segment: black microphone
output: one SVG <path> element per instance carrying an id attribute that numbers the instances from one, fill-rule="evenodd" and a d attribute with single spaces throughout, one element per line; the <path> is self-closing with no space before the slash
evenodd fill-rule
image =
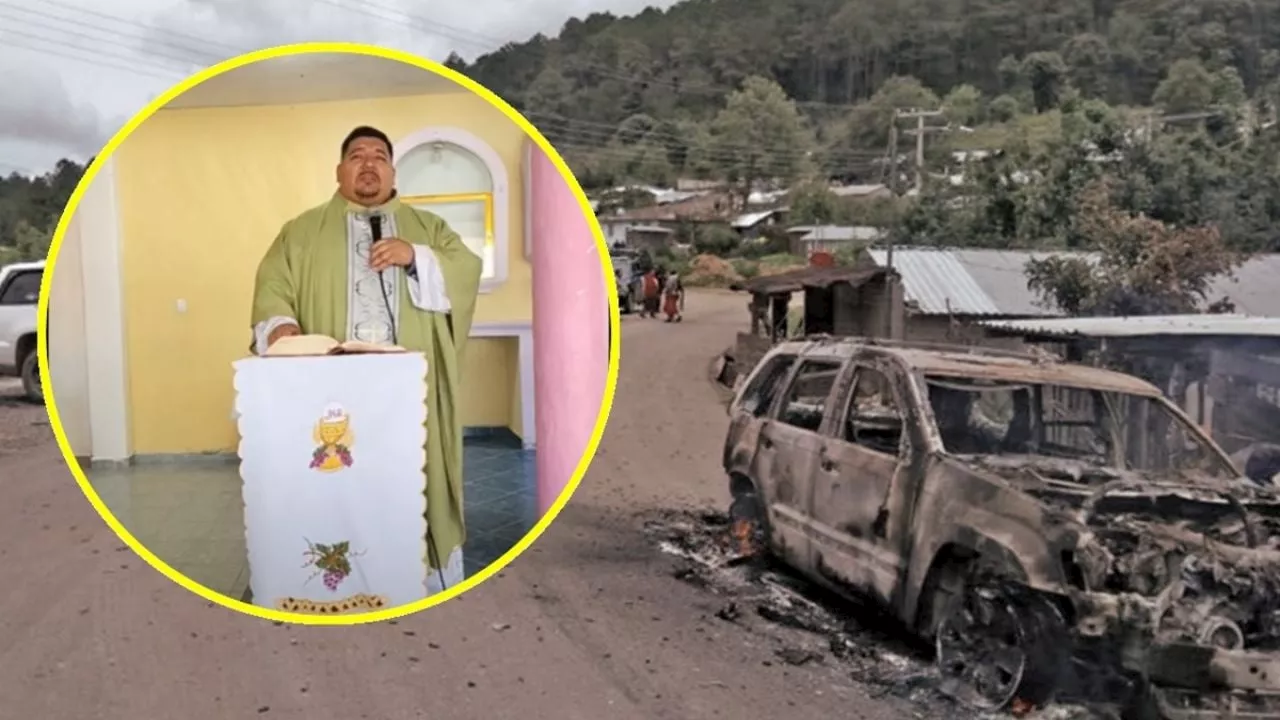
<path id="1" fill-rule="evenodd" d="M 382 294 L 388 316 L 393 344 L 398 342 L 394 316 L 388 292 L 383 279 L 384 272 L 379 270 L 379 288 Z M 371 248 L 383 238 L 382 231 L 383 216 L 379 214 L 373 214 L 368 217 L 371 231 Z"/>

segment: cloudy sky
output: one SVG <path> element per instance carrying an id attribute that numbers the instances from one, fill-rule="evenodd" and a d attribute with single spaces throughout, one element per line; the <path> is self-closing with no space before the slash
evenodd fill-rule
<path id="1" fill-rule="evenodd" d="M 204 67 L 237 54 L 267 46 L 304 41 L 346 41 L 374 43 L 441 60 L 454 50 L 468 59 L 513 40 L 523 40 L 536 33 L 554 35 L 568 18 L 596 11 L 633 14 L 650 5 L 668 7 L 674 0 L 110 0 L 42 0 L 38 3 L 0 0 L 0 77 L 4 78 L 0 102 L 0 172 L 45 173 L 62 156 L 83 160 L 94 154 L 130 116 L 174 83 Z"/>

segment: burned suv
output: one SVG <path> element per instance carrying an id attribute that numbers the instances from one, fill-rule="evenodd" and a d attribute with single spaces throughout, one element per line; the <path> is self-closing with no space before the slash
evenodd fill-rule
<path id="1" fill-rule="evenodd" d="M 857 338 L 812 338 L 777 345 L 759 362 L 733 398 L 723 460 L 734 499 L 730 512 L 744 538 L 753 533 L 771 554 L 835 592 L 875 601 L 933 644 L 944 689 L 971 705 L 991 709 L 1042 706 L 1056 695 L 1072 693 L 1168 718 L 1280 716 L 1280 494 L 1244 479 L 1221 449 L 1151 384 L 1119 372 L 973 348 L 913 345 Z"/>

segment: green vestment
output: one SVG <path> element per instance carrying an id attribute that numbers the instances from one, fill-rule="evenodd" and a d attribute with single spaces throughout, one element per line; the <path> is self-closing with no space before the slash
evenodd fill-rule
<path id="1" fill-rule="evenodd" d="M 376 210 L 391 216 L 396 235 L 416 248 L 428 247 L 437 262 L 450 308 L 447 313 L 421 310 L 411 300 L 408 277 L 402 271 L 395 274 L 398 297 L 395 328 L 397 345 L 425 354 L 428 363 L 427 392 L 426 488 L 428 533 L 436 551 L 426 559 L 433 572 L 440 571 L 465 540 L 462 463 L 463 457 L 462 429 L 458 411 L 462 358 L 473 320 L 483 267 L 483 262 L 439 216 L 404 205 L 394 198 Z M 350 340 L 348 323 L 352 259 L 348 213 L 367 213 L 370 209 L 352 204 L 336 193 L 329 202 L 307 211 L 285 224 L 262 259 L 256 276 L 251 327 L 277 317 L 295 318 L 303 333 L 325 335 L 340 340 Z M 425 268 L 418 268 L 420 283 L 432 282 Z"/>

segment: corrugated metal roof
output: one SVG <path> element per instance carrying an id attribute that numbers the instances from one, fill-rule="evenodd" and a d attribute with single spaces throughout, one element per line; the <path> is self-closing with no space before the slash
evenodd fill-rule
<path id="1" fill-rule="evenodd" d="M 955 250 L 951 252 L 973 279 L 987 294 L 1002 315 L 1017 316 L 1061 316 L 1061 312 L 1054 308 L 1045 306 L 1038 294 L 1029 289 L 1025 270 L 1029 261 L 1054 255 L 1065 256 L 1082 255 L 1077 253 L 1055 253 L 980 249 L 970 250 Z"/>
<path id="2" fill-rule="evenodd" d="M 825 288 L 837 283 L 845 282 L 857 287 L 887 272 L 883 268 L 823 267 L 812 266 L 778 274 L 756 277 L 742 284 L 742 288 L 748 292 L 774 295 L 784 293 L 795 292 L 808 288 Z"/>
<path id="3" fill-rule="evenodd" d="M 753 227 L 760 222 L 768 218 L 774 214 L 776 210 L 761 211 L 743 214 L 736 217 L 731 224 L 736 228 L 741 229 Z"/>
<path id="4" fill-rule="evenodd" d="M 1101 337 L 1200 336 L 1229 336 L 1280 337 L 1280 317 L 1263 317 L 1244 315 L 1197 314 L 1154 316 L 1062 318 L 1027 320 L 989 320 L 982 323 L 986 327 L 1023 335 L 1035 335 L 1055 337 L 1076 336 Z"/>
<path id="5" fill-rule="evenodd" d="M 764 204 L 773 203 L 784 197 L 788 194 L 788 190 L 779 190 L 777 191 L 754 191 L 748 194 L 748 204 Z"/>
<path id="6" fill-rule="evenodd" d="M 833 194 L 839 197 L 858 197 L 887 191 L 887 187 L 882 184 L 867 184 L 863 185 L 847 185 L 830 187 L 829 191 Z"/>
<path id="7" fill-rule="evenodd" d="M 920 312 L 928 314 L 998 315 L 1004 314 L 994 301 L 972 277 L 953 252 L 942 250 L 911 250 L 894 250 L 892 265 L 902 279 L 905 300 L 915 304 Z M 888 251 L 884 249 L 870 249 L 869 253 L 877 265 L 885 267 L 888 262 Z"/>
<path id="8" fill-rule="evenodd" d="M 800 238 L 802 242 L 819 241 L 828 241 L 845 242 L 858 240 L 865 241 L 875 240 L 883 235 L 883 231 L 878 228 L 867 226 L 843 226 L 827 225 L 825 226 L 813 226 Z"/>
<path id="9" fill-rule="evenodd" d="M 1056 255 L 1091 257 L 1083 253 L 979 249 L 896 248 L 893 255 L 893 263 L 903 280 L 905 299 L 914 302 L 922 314 L 949 314 L 983 316 L 1027 316 L 1058 317 L 1063 314 L 1055 308 L 1045 306 L 1039 295 L 1028 288 L 1025 267 L 1030 260 Z M 887 250 L 877 248 L 868 251 L 873 261 L 882 266 L 887 262 Z"/>
<path id="10" fill-rule="evenodd" d="M 1030 260 L 1054 256 L 1072 256 L 1092 260 L 1097 258 L 1097 253 L 1013 250 L 908 248 L 894 249 L 894 264 L 903 281 L 906 300 L 917 302 L 920 312 L 928 314 L 947 314 L 946 300 L 951 299 L 951 314 L 1060 317 L 1064 314 L 1054 308 L 1044 306 L 1039 295 L 1028 288 L 1025 267 Z M 1280 292 L 1276 292 L 1276 278 L 1280 276 L 1280 253 L 1254 256 L 1229 275 L 1218 278 L 1211 283 L 1207 298 L 1210 303 L 1224 296 L 1234 303 L 1236 312 L 1254 317 L 1280 317 Z M 877 248 L 867 251 L 879 266 L 886 262 L 887 250 Z"/>

